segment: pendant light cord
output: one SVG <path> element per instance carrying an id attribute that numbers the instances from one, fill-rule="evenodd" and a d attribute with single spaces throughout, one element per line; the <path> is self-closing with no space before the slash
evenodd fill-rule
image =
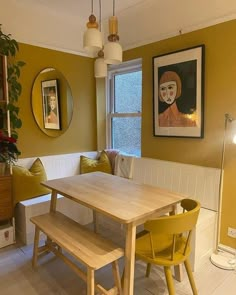
<path id="1" fill-rule="evenodd" d="M 102 13 L 101 4 L 102 6 L 101 1 L 103 0 L 99 0 L 99 23 L 100 33 L 102 31 L 101 27 Z"/>
<path id="2" fill-rule="evenodd" d="M 113 16 L 115 16 L 115 0 L 113 0 Z"/>
<path id="3" fill-rule="evenodd" d="M 91 13 L 92 15 L 94 11 L 93 8 L 93 0 L 91 0 Z"/>

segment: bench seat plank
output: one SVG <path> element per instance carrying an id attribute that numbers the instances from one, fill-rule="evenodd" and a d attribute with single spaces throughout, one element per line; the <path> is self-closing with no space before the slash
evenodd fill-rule
<path id="1" fill-rule="evenodd" d="M 120 258 L 124 255 L 124 251 L 112 242 L 89 230 L 72 220 L 66 216 L 59 212 L 54 212 L 36 216 L 31 218 L 31 221 L 53 241 L 77 259 L 82 263 L 86 265 L 92 269 L 96 270 Z"/>

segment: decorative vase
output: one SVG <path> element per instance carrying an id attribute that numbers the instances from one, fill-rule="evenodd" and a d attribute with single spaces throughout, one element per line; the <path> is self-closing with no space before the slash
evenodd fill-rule
<path id="1" fill-rule="evenodd" d="M 4 162 L 0 162 L 0 175 L 5 175 L 6 169 L 6 163 Z"/>

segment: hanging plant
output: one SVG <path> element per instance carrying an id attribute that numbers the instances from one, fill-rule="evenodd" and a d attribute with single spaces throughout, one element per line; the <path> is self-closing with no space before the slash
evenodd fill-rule
<path id="1" fill-rule="evenodd" d="M 21 67 L 26 64 L 22 61 L 15 61 L 14 58 L 19 49 L 18 44 L 16 40 L 12 38 L 10 34 L 7 35 L 3 33 L 1 27 L 2 26 L 0 23 L 0 54 L 7 56 L 8 60 L 7 71 L 8 93 L 9 97 L 9 101 L 7 105 L 7 109 L 10 113 L 10 120 L 11 136 L 16 139 L 18 138 L 18 134 L 16 130 L 22 127 L 22 122 L 19 116 L 19 108 L 17 105 L 19 96 L 21 95 L 22 87 L 18 80 L 20 76 L 21 72 Z"/>

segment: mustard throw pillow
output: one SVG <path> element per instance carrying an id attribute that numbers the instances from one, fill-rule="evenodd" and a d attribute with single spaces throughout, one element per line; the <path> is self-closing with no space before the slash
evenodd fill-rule
<path id="1" fill-rule="evenodd" d="M 80 156 L 80 174 L 82 174 L 99 171 L 102 172 L 110 174 L 112 174 L 112 169 L 110 161 L 105 151 L 102 151 L 99 159 L 91 159 L 85 156 Z"/>
<path id="2" fill-rule="evenodd" d="M 38 196 L 47 194 L 51 192 L 51 191 L 42 185 L 40 183 L 47 180 L 47 176 L 43 165 L 40 159 L 38 158 L 37 158 L 32 165 L 30 169 L 28 169 L 24 167 L 15 165 L 13 168 L 12 180 L 13 182 L 13 199 L 14 205 L 19 202 L 22 201 L 33 198 Z"/>

